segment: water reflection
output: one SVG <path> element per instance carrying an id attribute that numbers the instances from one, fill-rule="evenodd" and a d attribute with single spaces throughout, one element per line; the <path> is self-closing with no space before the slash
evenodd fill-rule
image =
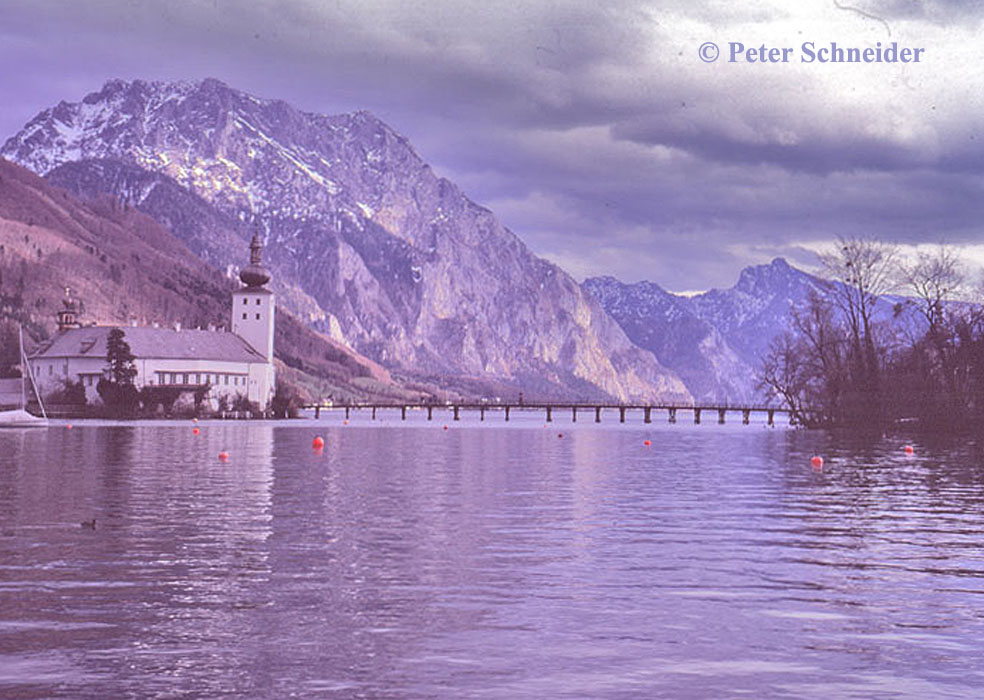
<path id="1" fill-rule="evenodd" d="M 324 452 L 311 450 L 311 429 L 303 424 L 203 424 L 197 437 L 186 424 L 80 426 L 43 435 L 0 435 L 0 697 L 202 696 L 302 697 L 871 697 L 976 697 L 983 686 L 980 602 L 984 578 L 977 541 L 982 517 L 980 451 L 975 445 L 917 444 L 915 456 L 905 456 L 894 439 L 856 442 L 842 436 L 727 426 L 659 426 L 618 429 L 541 427 L 529 421 L 525 427 L 328 427 Z M 820 473 L 808 465 L 813 453 L 827 457 Z M 81 520 L 95 517 L 95 531 L 78 527 Z"/>

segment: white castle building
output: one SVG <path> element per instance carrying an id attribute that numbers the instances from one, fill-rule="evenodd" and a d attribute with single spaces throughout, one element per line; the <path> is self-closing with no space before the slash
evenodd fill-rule
<path id="1" fill-rule="evenodd" d="M 174 328 L 80 325 L 77 310 L 72 303 L 58 313 L 58 333 L 28 359 L 42 395 L 62 389 L 67 381 L 82 381 L 89 403 L 99 399 L 96 389 L 99 379 L 107 374 L 107 339 L 111 330 L 120 327 L 135 359 L 136 371 L 134 386 L 163 385 L 194 391 L 208 384 L 210 400 L 225 396 L 230 402 L 243 395 L 262 409 L 267 407 L 275 391 L 274 345 L 275 296 L 266 286 L 271 276 L 262 263 L 262 246 L 255 234 L 250 245 L 250 263 L 238 275 L 245 286 L 232 294 L 231 332 Z"/>

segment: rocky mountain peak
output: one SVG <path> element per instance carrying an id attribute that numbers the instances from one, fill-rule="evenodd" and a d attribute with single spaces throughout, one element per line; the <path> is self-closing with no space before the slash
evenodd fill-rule
<path id="1" fill-rule="evenodd" d="M 734 288 L 738 291 L 754 295 L 758 295 L 764 292 L 781 293 L 790 289 L 804 274 L 789 265 L 783 257 L 777 257 L 768 264 L 747 267 L 743 269 Z"/>

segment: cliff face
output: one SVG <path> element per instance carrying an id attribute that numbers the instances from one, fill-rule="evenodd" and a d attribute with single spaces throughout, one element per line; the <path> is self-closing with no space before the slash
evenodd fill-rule
<path id="1" fill-rule="evenodd" d="M 239 262 L 242 242 L 254 226 L 262 230 L 269 259 L 287 306 L 325 333 L 390 368 L 415 376 L 463 378 L 526 389 L 531 393 L 582 398 L 609 396 L 622 400 L 689 400 L 689 393 L 677 376 L 662 366 L 651 353 L 634 346 L 605 310 L 561 269 L 537 257 L 488 210 L 470 201 L 453 183 L 436 176 L 405 139 L 367 112 L 331 116 L 303 113 L 282 102 L 260 100 L 212 80 L 176 84 L 112 81 L 77 104 L 62 103 L 38 115 L 3 147 L 2 154 L 80 194 L 111 193 L 164 222 L 202 258 L 219 265 Z"/>
<path id="2" fill-rule="evenodd" d="M 653 352 L 661 363 L 677 372 L 695 398 L 700 401 L 713 402 L 752 403 L 755 399 L 755 383 L 753 367 L 739 356 L 713 324 L 700 317 L 690 299 L 671 294 L 654 283 L 625 284 L 611 277 L 586 279 L 584 286 L 616 320 L 634 343 Z"/>

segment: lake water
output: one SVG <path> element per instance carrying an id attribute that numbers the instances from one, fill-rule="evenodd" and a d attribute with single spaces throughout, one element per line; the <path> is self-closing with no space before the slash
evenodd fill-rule
<path id="1" fill-rule="evenodd" d="M 756 425 L 627 424 L 556 421 L 545 428 L 540 417 L 453 423 L 389 417 L 381 426 L 359 416 L 345 426 L 337 413 L 318 423 L 202 422 L 197 436 L 189 423 L 55 425 L 46 431 L 0 432 L 0 698 L 134 698 L 984 698 L 984 470 L 981 450 L 975 444 L 915 442 L 915 455 L 905 456 L 899 439 L 865 441 Z M 322 454 L 310 449 L 316 433 L 328 442 Z M 814 453 L 826 457 L 822 472 L 809 466 Z"/>

